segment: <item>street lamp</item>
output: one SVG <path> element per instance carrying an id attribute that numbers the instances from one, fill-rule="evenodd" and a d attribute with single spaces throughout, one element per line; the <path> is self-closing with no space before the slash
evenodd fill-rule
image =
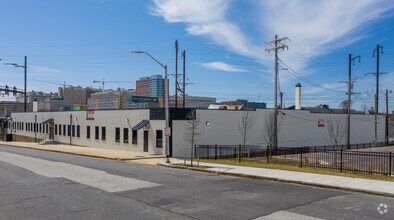
<path id="1" fill-rule="evenodd" d="M 23 66 L 21 65 L 19 65 L 15 63 L 4 63 L 4 65 L 11 65 L 15 67 L 25 68 L 24 69 L 24 111 L 27 112 L 27 56 L 25 56 L 25 61 Z"/>
<path id="2" fill-rule="evenodd" d="M 166 159 L 166 163 L 170 163 L 169 156 L 169 135 L 170 130 L 169 123 L 169 116 L 168 97 L 168 84 L 167 77 L 168 79 L 167 69 L 167 65 L 164 65 L 161 63 L 148 53 L 144 51 L 132 51 L 132 53 L 142 54 L 143 53 L 149 56 L 161 66 L 165 69 L 165 80 L 164 84 L 165 90 L 164 100 L 165 104 L 165 119 L 166 123 L 165 134 L 165 143 L 166 141 L 165 149 Z"/>

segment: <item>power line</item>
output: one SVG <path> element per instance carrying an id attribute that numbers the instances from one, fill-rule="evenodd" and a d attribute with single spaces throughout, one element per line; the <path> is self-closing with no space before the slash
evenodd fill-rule
<path id="1" fill-rule="evenodd" d="M 279 58 L 279 60 L 282 64 L 288 68 L 288 70 L 287 70 L 290 74 L 303 81 L 311 85 L 324 90 L 331 90 L 329 91 L 340 93 L 344 93 L 344 91 L 335 90 L 318 84 L 312 81 L 301 75 L 291 68 L 281 60 Z M 290 70 L 292 71 L 289 71 Z"/>

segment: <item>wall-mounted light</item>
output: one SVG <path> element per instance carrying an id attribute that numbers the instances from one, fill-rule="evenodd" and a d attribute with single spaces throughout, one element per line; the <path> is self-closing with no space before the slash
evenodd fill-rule
<path id="1" fill-rule="evenodd" d="M 78 121 L 76 117 L 75 120 L 76 121 Z"/>
<path id="2" fill-rule="evenodd" d="M 129 122 L 129 118 L 125 118 L 127 119 L 124 121 Z"/>
<path id="3" fill-rule="evenodd" d="M 43 117 L 40 118 L 43 120 Z"/>
<path id="4" fill-rule="evenodd" d="M 211 123 L 209 122 L 204 123 L 207 125 L 205 126 L 210 126 Z"/>

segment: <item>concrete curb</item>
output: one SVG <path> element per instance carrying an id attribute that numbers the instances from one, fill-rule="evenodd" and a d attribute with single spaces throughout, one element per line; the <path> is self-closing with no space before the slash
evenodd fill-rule
<path id="1" fill-rule="evenodd" d="M 190 170 L 203 172 L 220 174 L 225 175 L 239 177 L 254 179 L 265 180 L 281 182 L 287 183 L 291 183 L 309 186 L 317 187 L 321 188 L 334 189 L 349 191 L 353 192 L 357 192 L 369 194 L 394 198 L 394 194 L 389 193 L 385 193 L 371 190 L 357 189 L 359 188 L 344 187 L 336 186 L 325 184 L 321 184 L 313 183 L 302 181 L 293 180 L 277 178 L 267 177 L 254 175 L 244 174 L 234 173 L 230 173 L 222 171 L 217 171 L 209 170 L 201 168 L 193 167 L 186 167 L 182 165 L 167 164 L 169 165 L 159 163 L 158 165 L 160 166 L 172 168 L 182 169 L 186 169 Z"/>
<path id="2" fill-rule="evenodd" d="M 55 149 L 45 148 L 30 146 L 21 146 L 9 144 L 2 143 L 2 145 L 13 147 L 22 148 L 26 148 L 30 149 L 46 151 L 53 152 L 69 154 L 74 155 L 84 156 L 96 158 L 109 159 L 113 160 L 128 161 L 139 160 L 157 158 L 165 158 L 165 156 L 161 157 L 123 157 L 107 156 L 95 154 L 80 152 L 66 151 L 59 149 Z"/>

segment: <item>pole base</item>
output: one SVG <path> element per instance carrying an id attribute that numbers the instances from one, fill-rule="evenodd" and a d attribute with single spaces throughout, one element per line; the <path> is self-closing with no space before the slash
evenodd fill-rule
<path id="1" fill-rule="evenodd" d="M 165 163 L 171 163 L 169 159 L 169 155 L 166 155 L 166 159 Z"/>

